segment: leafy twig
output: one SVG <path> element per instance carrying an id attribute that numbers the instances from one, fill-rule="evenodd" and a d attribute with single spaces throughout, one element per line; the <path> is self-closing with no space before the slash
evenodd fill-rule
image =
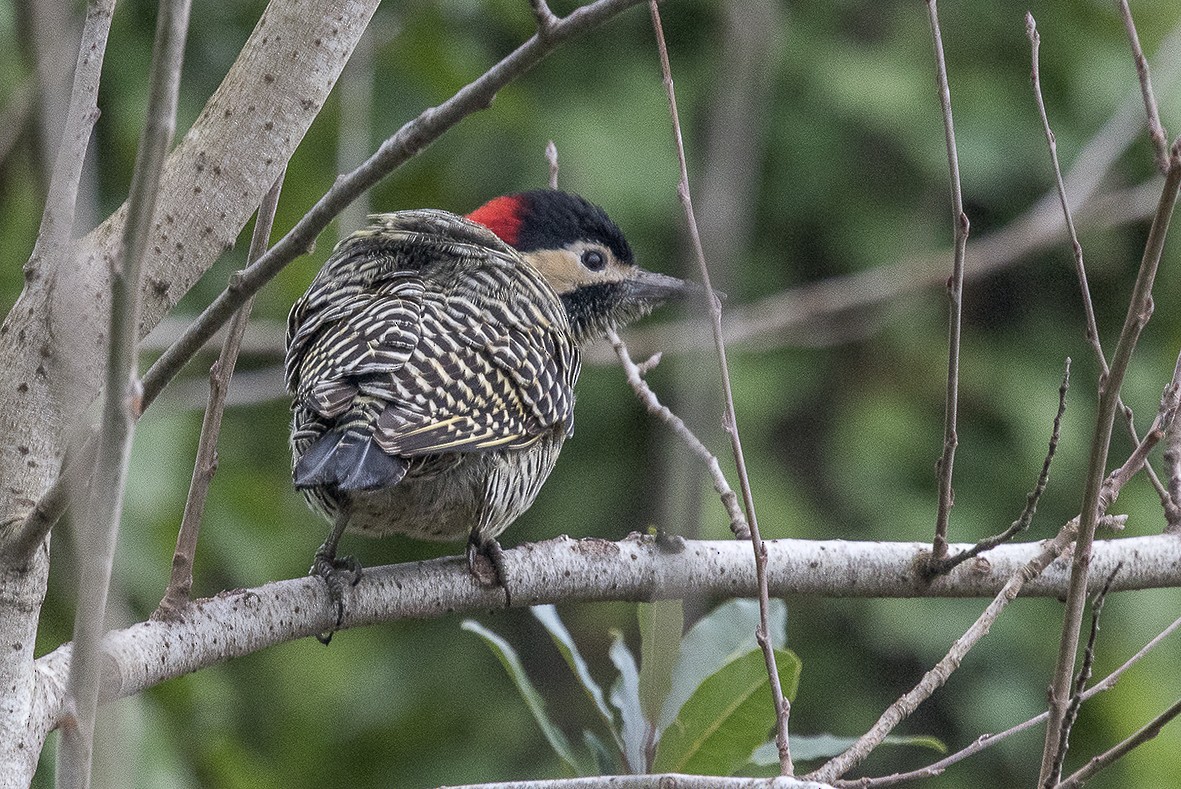
<path id="1" fill-rule="evenodd" d="M 936 562 L 946 558 L 948 551 L 947 534 L 951 509 L 954 503 L 952 482 L 955 451 L 958 442 L 956 426 L 957 421 L 959 364 L 965 251 L 969 232 L 969 222 L 963 207 L 962 191 L 951 104 L 949 85 L 936 0 L 927 0 L 935 53 L 937 83 L 945 133 L 945 140 L 950 173 L 954 238 L 953 270 L 947 284 L 949 307 L 948 371 L 945 404 L 945 419 L 943 452 L 937 464 L 938 492 L 937 516 L 931 557 Z"/>
<path id="2" fill-rule="evenodd" d="M 133 381 L 137 355 L 139 277 L 165 157 L 173 137 L 182 60 L 190 6 L 189 0 L 172 0 L 159 5 L 152 69 L 149 78 L 148 110 L 131 185 L 123 243 L 124 254 L 113 263 L 109 355 L 105 388 L 106 396 L 87 510 L 81 520 L 80 541 L 83 546 L 74 633 L 74 645 L 68 689 L 73 724 L 64 728 L 59 755 L 57 786 L 84 789 L 89 786 L 100 675 L 100 638 L 104 628 L 109 587 L 134 424 L 140 410 L 138 387 Z"/>
<path id="3" fill-rule="evenodd" d="M 769 632 L 767 569 L 767 553 L 759 531 L 755 507 L 738 428 L 722 327 L 720 302 L 713 290 L 693 209 L 683 142 L 667 47 L 662 28 L 657 0 L 650 0 L 649 4 L 672 121 L 674 139 L 680 175 L 678 195 L 685 214 L 691 241 L 709 306 L 716 352 L 718 357 L 725 401 L 725 426 L 730 438 L 745 507 L 759 585 L 760 623 L 756 636 L 766 662 L 777 720 L 776 737 L 781 773 L 787 777 L 795 774 L 790 753 L 788 731 L 790 703 L 783 693 Z"/>

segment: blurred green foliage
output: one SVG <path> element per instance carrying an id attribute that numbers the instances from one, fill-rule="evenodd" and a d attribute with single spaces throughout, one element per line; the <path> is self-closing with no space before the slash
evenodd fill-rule
<path id="1" fill-rule="evenodd" d="M 674 0 L 663 8 L 694 185 L 729 151 L 753 171 L 736 199 L 749 228 L 705 240 L 729 251 L 711 264 L 735 307 L 792 286 L 884 266 L 931 249 L 952 255 L 947 170 L 927 19 L 922 3 L 833 2 L 750 5 Z M 495 658 L 450 618 L 340 633 L 327 650 L 310 638 L 170 682 L 104 711 L 105 785 L 147 787 L 429 786 L 442 783 L 561 775 L 561 769 Z M 733 348 L 735 394 L 763 530 L 768 537 L 927 540 L 935 518 L 934 463 L 941 449 L 946 359 L 945 296 L 932 286 L 880 308 L 838 318 L 839 342 Z M 430 205 L 466 212 L 491 196 L 545 183 L 544 143 L 553 138 L 561 154 L 563 186 L 600 202 L 624 228 L 646 267 L 689 275 L 666 106 L 647 11 L 641 6 L 562 49 L 375 189 L 368 202 L 377 211 Z M 966 285 L 959 442 L 951 536 L 965 542 L 1002 530 L 1018 515 L 1042 462 L 1064 357 L 1074 358 L 1072 392 L 1051 482 L 1028 539 L 1045 538 L 1077 511 L 1093 419 L 1097 369 L 1087 343 L 1068 247 L 1063 243 Z M 725 514 L 704 485 L 668 473 L 666 460 L 685 451 L 645 414 L 613 367 L 589 367 L 580 384 L 577 434 L 536 505 L 505 536 L 506 546 L 565 533 L 614 539 L 656 523 L 669 531 L 726 538 Z M 974 238 L 1004 228 L 1051 188 L 1047 153 L 1030 92 L 1024 2 L 944 3 L 941 11 L 967 206 Z M 859 735 L 940 656 L 982 609 L 981 601 L 789 599 L 788 643 L 805 665 L 791 719 L 800 734 Z M 301 574 L 326 530 L 290 488 L 286 404 L 278 387 L 269 401 L 228 410 L 196 571 L 199 595 Z M 532 34 L 532 17 L 524 0 L 412 2 L 382 5 L 374 19 L 372 67 L 349 78 L 373 80 L 370 135 L 374 146 L 423 109 L 445 99 Z M 1049 599 L 1013 605 L 944 689 L 897 732 L 934 735 L 954 749 L 1040 712 L 1057 648 L 1061 605 Z M 149 410 L 138 430 L 116 573 L 121 624 L 147 617 L 163 592 L 200 422 L 200 412 L 176 397 Z M 1045 0 L 1031 4 L 1042 35 L 1042 77 L 1064 167 L 1137 87 L 1125 35 L 1110 3 Z M 94 216 L 104 216 L 124 201 L 144 106 L 154 9 L 146 0 L 126 0 L 118 6 L 106 62 L 92 167 Z M 1082 710 L 1067 768 L 1136 729 L 1181 693 L 1181 646 L 1168 643 Z M 0 165 L 0 310 L 15 300 L 43 201 L 42 159 L 31 124 Z M 220 81 L 264 7 L 260 1 L 194 2 L 179 122 L 182 132 Z M 1181 332 L 1177 244 L 1169 243 L 1158 281 L 1155 311 L 1124 392 L 1146 426 L 1172 368 Z M 1113 348 L 1147 228 L 1143 222 L 1101 232 L 1081 227 L 1102 337 Z M 335 93 L 291 162 L 275 227 L 285 232 L 332 182 L 342 111 Z M 1112 670 L 1178 614 L 1181 590 L 1116 595 L 1107 603 L 1095 673 Z M 653 384 L 722 454 L 718 400 L 692 410 L 693 392 L 716 392 L 715 362 L 706 352 L 666 359 Z M 1012 739 L 926 783 L 943 787 L 1030 785 L 1043 738 L 1037 729 Z M 555 651 L 524 648 L 548 638 L 526 611 L 483 617 L 516 645 L 545 698 L 580 695 Z M 561 613 L 598 675 L 609 674 L 607 632 L 616 626 L 638 646 L 633 605 L 566 607 Z M 1097 787 L 1158 786 L 1175 779 L 1181 731 L 1176 725 L 1089 784 Z M 74 578 L 68 527 L 55 534 L 53 572 L 39 640 L 43 652 L 69 639 Z M 327 255 L 339 232 L 333 225 L 312 254 L 294 263 L 259 295 L 257 318 L 278 323 Z M 0 3 L 0 108 L 33 73 L 20 7 Z M 740 85 L 724 80 L 724 65 L 755 45 L 736 44 L 728 21 L 756 11 L 774 23 L 757 25 L 766 65 Z M 370 565 L 438 555 L 459 547 L 346 538 L 346 549 Z M 743 136 L 706 142 L 718 106 L 753 83 L 761 92 Z M 1157 534 L 1164 522 L 1151 487 L 1137 478 L 1116 504 L 1134 534 Z M 1173 3 L 1136 4 L 1140 36 L 1151 60 L 1181 16 Z M 183 319 L 208 302 L 243 261 L 246 235 L 176 310 Z M 1151 179 L 1152 153 L 1142 133 L 1104 181 L 1105 189 Z M 874 775 L 930 762 L 920 748 L 883 749 L 863 769 Z M 1181 129 L 1181 88 L 1159 80 L 1164 126 Z M 565 704 L 560 724 L 571 736 L 593 722 L 591 708 Z M 700 513 L 699 522 L 664 522 L 672 500 Z M 273 369 L 274 354 L 244 357 L 242 371 Z M 52 738 L 36 783 L 51 784 Z M 1130 442 L 1117 430 L 1112 462 L 1125 458 Z M 187 372 L 199 386 L 208 358 Z M 719 208 L 697 197 L 703 218 Z"/>

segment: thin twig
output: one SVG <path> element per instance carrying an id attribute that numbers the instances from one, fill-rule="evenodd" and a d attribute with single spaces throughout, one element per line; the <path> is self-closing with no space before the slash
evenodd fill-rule
<path id="1" fill-rule="evenodd" d="M 1169 224 L 1181 185 L 1181 148 L 1175 143 L 1170 156 L 1170 165 L 1156 214 L 1152 223 L 1125 320 L 1111 363 L 1109 374 L 1100 380 L 1097 418 L 1081 510 L 1081 523 L 1072 568 L 1070 591 L 1067 597 L 1059 652 L 1049 694 L 1049 719 L 1038 784 L 1044 784 L 1057 750 L 1078 644 L 1095 532 L 1100 514 L 1100 497 L 1120 389 L 1138 338 L 1152 311 L 1151 291 L 1159 265 Z"/>
<path id="2" fill-rule="evenodd" d="M 1083 703 L 1083 696 L 1086 686 L 1092 675 L 1095 650 L 1103 606 L 1114 579 L 1123 566 L 1122 561 L 1112 570 L 1102 588 L 1096 595 L 1092 607 L 1091 627 L 1082 662 L 1074 683 L 1074 691 L 1063 720 L 1058 753 L 1045 786 L 1049 789 L 1055 785 L 1060 777 L 1069 746 L 1070 733 Z"/>
<path id="3" fill-rule="evenodd" d="M 654 774 L 532 780 L 439 786 L 439 789 L 832 789 L 831 785 L 781 776 L 772 778 L 726 777 L 695 775 L 676 773 L 658 773 Z"/>
<path id="4" fill-rule="evenodd" d="M 755 636 L 764 654 L 776 717 L 776 741 L 782 776 L 795 775 L 790 755 L 789 734 L 790 701 L 783 694 L 770 635 L 766 548 L 760 535 L 751 487 L 739 433 L 722 327 L 721 304 L 713 289 L 692 204 L 685 153 L 668 53 L 661 22 L 657 0 L 650 0 L 649 5 L 671 117 L 674 141 L 679 168 L 678 196 L 682 205 L 710 312 L 725 401 L 725 426 L 730 439 L 744 502 L 759 586 L 760 622 Z"/>
<path id="5" fill-rule="evenodd" d="M 543 39 L 548 37 L 559 20 L 553 13 L 545 0 L 530 0 L 530 4 L 536 20 L 538 29 L 538 36 Z"/>
<path id="6" fill-rule="evenodd" d="M 148 110 L 131 184 L 123 243 L 124 254 L 113 261 L 109 352 L 102 419 L 94 477 L 90 486 L 89 504 L 81 522 L 79 539 L 83 547 L 74 630 L 75 649 L 72 657 L 68 692 L 73 716 L 72 725 L 64 728 L 59 753 L 57 787 L 86 789 L 90 782 L 101 660 L 99 642 L 104 629 L 109 588 L 134 423 L 140 411 L 139 387 L 132 377 L 136 369 L 140 270 L 152 221 L 161 172 L 174 133 L 178 91 L 191 0 L 173 0 L 159 5 L 152 67 L 149 76 Z"/>
<path id="7" fill-rule="evenodd" d="M 171 346 L 160 355 L 143 376 L 142 407 L 148 407 L 171 380 L 244 303 L 291 262 L 307 251 L 317 237 L 343 208 L 376 183 L 429 146 L 445 132 L 467 116 L 490 105 L 499 90 L 537 64 L 564 42 L 610 19 L 642 0 L 597 0 L 559 18 L 544 41 L 536 35 L 437 107 L 428 108 L 385 141 L 371 157 L 351 172 L 341 175 L 313 207 L 257 261 L 234 275 L 228 285 Z M 55 507 L 37 505 L 19 528 L 21 545 L 37 545 L 65 510 L 64 472 L 42 497 Z"/>
<path id="8" fill-rule="evenodd" d="M 717 458 L 677 415 L 662 403 L 646 381 L 645 376 L 660 363 L 661 354 L 657 353 L 645 361 L 637 363 L 633 360 L 624 341 L 613 327 L 607 327 L 606 336 L 617 356 L 630 386 L 649 412 L 666 423 L 706 465 L 713 481 L 714 487 L 730 518 L 730 529 L 737 539 L 750 540 L 750 532 L 736 494 L 730 486 Z M 551 189 L 559 189 L 559 170 L 558 151 L 554 142 L 550 139 L 545 150 L 546 158 L 549 165 L 549 185 Z"/>
<path id="9" fill-rule="evenodd" d="M 947 653 L 934 667 L 927 672 L 916 686 L 893 703 L 881 716 L 877 722 L 848 749 L 805 777 L 832 782 L 866 759 L 891 731 L 947 681 L 966 655 L 987 633 L 1008 604 L 1014 600 L 1026 582 L 1036 577 L 1055 559 L 1061 554 L 1076 536 L 1073 522 L 1063 527 L 1054 539 L 1046 542 L 1038 554 L 1014 574 L 968 630 L 956 640 Z"/>
<path id="10" fill-rule="evenodd" d="M 1010 737 L 1042 723 L 1048 718 L 1048 711 L 1044 711 L 1038 715 L 1000 732 L 980 736 L 970 745 L 923 768 L 907 772 L 878 777 L 836 782 L 837 786 L 853 788 L 873 789 L 940 775 L 949 767 Z M 1179 617 L 1120 666 L 1083 693 L 1081 697 L 1083 702 L 1114 687 L 1123 674 L 1142 659 L 1165 639 L 1181 628 L 1181 619 Z"/>
<path id="11" fill-rule="evenodd" d="M 1135 748 L 1156 737 L 1166 724 L 1181 714 L 1181 698 L 1139 730 L 1107 751 L 1090 759 L 1087 764 L 1057 785 L 1057 789 L 1073 789 L 1081 786 L 1098 772 L 1124 756 Z"/>
<path id="12" fill-rule="evenodd" d="M 193 565 L 207 494 L 217 466 L 217 445 L 230 381 L 233 375 L 253 302 L 252 298 L 242 306 L 231 321 L 219 356 L 212 366 L 209 375 L 209 398 L 202 425 L 191 483 L 172 561 L 172 573 L 165 594 L 152 619 L 173 617 L 189 604 L 193 580 Z M 285 172 L 284 167 L 275 183 L 260 203 L 247 259 L 250 264 L 264 253 L 268 244 Z"/>
<path id="13" fill-rule="evenodd" d="M 1109 474 L 1100 491 L 1099 502 L 1100 514 L 1106 512 L 1129 480 L 1142 469 L 1148 469 L 1147 459 L 1150 452 L 1175 425 L 1178 411 L 1181 406 L 1181 355 L 1179 355 L 1171 381 L 1166 386 L 1162 395 L 1160 407 L 1152 425 L 1130 455 L 1128 460 Z"/>
<path id="14" fill-rule="evenodd" d="M 1108 361 L 1103 349 L 1095 316 L 1082 248 L 1077 233 L 1057 153 L 1056 138 L 1050 125 L 1040 82 L 1040 35 L 1037 30 L 1035 18 L 1027 11 L 1026 18 L 1026 30 L 1031 46 L 1031 81 L 1036 105 L 1049 148 L 1056 189 L 1070 243 L 1084 311 L 1086 335 L 1100 368 L 1100 374 L 1105 377 L 1109 371 Z M 1171 505 L 1172 498 L 1153 469 L 1148 466 L 1147 473 L 1162 502 L 1166 509 Z M 1129 432 L 1134 442 L 1140 442 L 1132 410 L 1120 399 L 1118 409 L 1123 415 Z"/>
<path id="15" fill-rule="evenodd" d="M 958 443 L 957 422 L 962 300 L 965 252 L 969 231 L 969 222 L 963 207 L 962 191 L 951 105 L 950 91 L 937 8 L 936 0 L 927 0 L 935 54 L 937 83 L 945 133 L 945 140 L 950 173 L 954 243 L 953 269 L 947 284 L 949 306 L 948 361 L 943 452 L 937 464 L 938 494 L 937 517 L 931 558 L 938 562 L 948 555 L 947 535 L 951 508 L 955 505 L 952 482 L 955 451 Z"/>
<path id="16" fill-rule="evenodd" d="M 727 481 L 717 458 L 698 438 L 679 417 L 660 401 L 643 377 L 655 365 L 652 358 L 642 365 L 637 365 L 631 358 L 625 343 L 614 329 L 608 329 L 607 336 L 617 354 L 630 386 L 650 413 L 665 422 L 707 466 L 714 486 L 730 518 L 730 528 L 737 539 L 750 539 L 750 532 L 737 497 Z"/>
<path id="17" fill-rule="evenodd" d="M 1181 532 L 1181 423 L 1175 420 L 1165 434 L 1165 447 L 1163 458 L 1168 474 L 1169 503 L 1165 509 L 1167 526 L 1164 532 L 1173 534 Z"/>
<path id="18" fill-rule="evenodd" d="M 1128 36 L 1141 89 L 1151 141 L 1154 149 L 1156 165 L 1162 174 L 1167 174 L 1170 167 L 1170 154 L 1165 130 L 1162 126 L 1151 81 L 1149 65 L 1141 47 L 1138 35 L 1127 0 L 1117 0 L 1123 23 Z"/>
<path id="19" fill-rule="evenodd" d="M 1066 396 L 1068 392 L 1071 359 L 1067 357 L 1063 377 L 1059 390 L 1058 406 L 1053 422 L 1047 453 L 1044 459 L 1042 468 L 1034 488 L 1027 496 L 1025 507 L 1019 517 L 1003 532 L 978 542 L 970 549 L 951 556 L 940 562 L 932 560 L 927 570 L 933 575 L 946 573 L 968 559 L 973 558 L 1002 544 L 1028 529 L 1036 512 L 1038 502 L 1048 483 L 1050 469 L 1060 438 L 1060 428 L 1066 405 Z"/>

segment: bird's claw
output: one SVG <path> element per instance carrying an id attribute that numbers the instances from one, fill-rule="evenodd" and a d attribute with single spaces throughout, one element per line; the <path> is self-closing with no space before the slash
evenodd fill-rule
<path id="1" fill-rule="evenodd" d="M 324 633 L 317 634 L 317 639 L 323 644 L 329 644 L 334 634 L 342 625 L 344 614 L 344 586 L 356 586 L 362 576 L 362 566 L 354 556 L 336 557 L 322 551 L 317 551 L 309 575 L 321 577 L 326 583 L 331 601 L 336 609 L 336 619 L 332 629 Z"/>
<path id="2" fill-rule="evenodd" d="M 498 586 L 504 590 L 507 608 L 511 606 L 511 594 L 507 585 L 507 574 L 504 562 L 504 550 L 495 538 L 481 540 L 474 535 L 468 544 L 466 555 L 469 571 L 480 585 L 486 587 L 494 587 Z"/>

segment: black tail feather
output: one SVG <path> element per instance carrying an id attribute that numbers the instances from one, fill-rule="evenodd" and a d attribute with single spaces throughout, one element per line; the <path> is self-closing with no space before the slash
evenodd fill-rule
<path id="1" fill-rule="evenodd" d="M 370 490 L 396 485 L 405 475 L 408 465 L 407 460 L 389 455 L 378 446 L 371 436 L 345 431 L 334 430 L 322 435 L 305 451 L 296 464 L 293 473 L 295 488 L 300 489 L 315 487 L 330 487 L 340 490 Z"/>

